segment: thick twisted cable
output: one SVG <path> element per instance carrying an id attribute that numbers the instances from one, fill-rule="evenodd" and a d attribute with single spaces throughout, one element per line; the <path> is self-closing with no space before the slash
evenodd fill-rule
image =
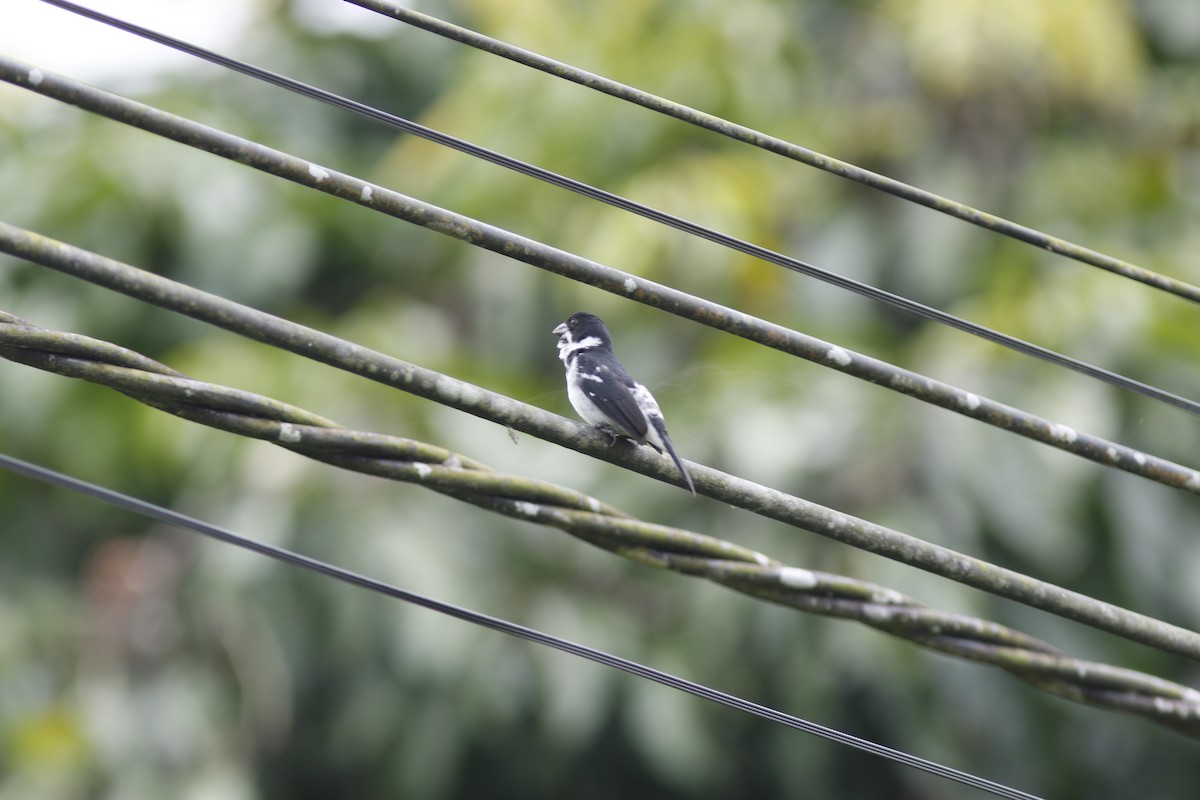
<path id="1" fill-rule="evenodd" d="M 893 590 L 846 577 L 789 566 L 756 551 L 692 531 L 641 521 L 582 493 L 546 482 L 497 472 L 473 460 L 435 446 L 398 437 L 350 430 L 305 410 L 260 395 L 195 380 L 135 352 L 88 337 L 38 328 L 0 311 L 0 356 L 37 368 L 103 385 L 176 416 L 240 435 L 264 440 L 314 459 L 354 471 L 416 484 L 506 516 L 554 527 L 585 542 L 640 563 L 707 579 L 753 597 L 813 613 L 858 621 L 924 647 L 1005 670 L 1036 687 L 1069 700 L 1143 716 L 1200 739 L 1200 692 L 1140 672 L 1067 657 L 1049 644 L 1006 627 L 980 619 L 937 611 Z"/>
<path id="2" fill-rule="evenodd" d="M 50 4 L 262 81 L 380 122 L 444 146 L 718 244 L 948 326 L 1029 356 L 1070 369 L 1113 386 L 1128 390 L 1190 413 L 1200 415 L 1200 403 L 1162 389 L 970 321 L 915 301 L 689 221 L 587 184 L 465 141 L 384 111 L 166 35 L 63 0 L 42 0 Z"/>

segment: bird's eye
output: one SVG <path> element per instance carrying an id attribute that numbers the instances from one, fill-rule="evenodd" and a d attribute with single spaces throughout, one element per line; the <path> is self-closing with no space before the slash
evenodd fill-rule
<path id="1" fill-rule="evenodd" d="M 573 317 L 568 320 L 568 328 L 575 328 L 578 323 L 578 318 Z"/>

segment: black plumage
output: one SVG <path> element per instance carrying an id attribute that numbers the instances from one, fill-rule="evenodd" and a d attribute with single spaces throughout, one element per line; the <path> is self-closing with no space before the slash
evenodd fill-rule
<path id="1" fill-rule="evenodd" d="M 609 432 L 652 447 L 660 453 L 665 451 L 677 466 L 690 492 L 696 495 L 692 478 L 671 443 L 659 405 L 647 388 L 633 379 L 616 358 L 611 335 L 601 318 L 580 311 L 553 329 L 559 336 L 558 353 L 565 366 L 569 400 L 575 409 L 585 421 Z"/>

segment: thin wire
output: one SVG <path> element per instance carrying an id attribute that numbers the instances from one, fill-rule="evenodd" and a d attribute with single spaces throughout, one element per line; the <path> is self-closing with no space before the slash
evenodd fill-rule
<path id="1" fill-rule="evenodd" d="M 195 532 L 216 540 L 374 592 L 458 619 L 593 661 L 692 695 L 950 780 L 1003 797 L 1027 800 L 1040 800 L 1037 796 L 782 712 L 609 653 L 511 622 L 425 596 L 286 549 L 253 540 L 231 531 L 149 502 L 0 453 L 0 468 L 48 484 L 83 494 L 163 523 Z"/>
<path id="2" fill-rule="evenodd" d="M 553 172 L 465 141 L 373 107 L 166 35 L 63 0 L 42 0 L 46 3 L 310 98 L 355 113 L 444 146 L 704 239 L 737 251 L 959 330 L 1032 357 L 1067 368 L 1101 381 L 1142 395 L 1199 416 L 1200 403 L 1123 375 L 1043 347 L 940 310 L 689 221 Z"/>
<path id="3" fill-rule="evenodd" d="M 932 209 L 983 228 L 1139 282 L 1193 302 L 1200 302 L 1200 287 L 1152 271 L 918 188 L 801 146 L 666 99 L 419 12 L 391 0 L 345 0 L 352 4 L 424 30 L 682 121 Z"/>

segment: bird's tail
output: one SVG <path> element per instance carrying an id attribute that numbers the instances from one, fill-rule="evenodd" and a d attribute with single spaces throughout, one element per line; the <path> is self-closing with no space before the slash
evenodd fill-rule
<path id="1" fill-rule="evenodd" d="M 691 477 L 683 462 L 676 452 L 666 430 L 665 425 L 661 419 L 652 418 L 648 421 L 653 425 L 667 452 L 670 457 L 679 470 L 685 482 L 688 489 L 693 496 L 697 494 Z"/>

